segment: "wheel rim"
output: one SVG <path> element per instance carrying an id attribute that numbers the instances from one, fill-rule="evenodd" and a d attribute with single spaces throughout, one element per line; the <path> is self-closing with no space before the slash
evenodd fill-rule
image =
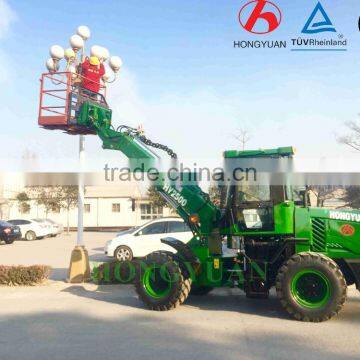
<path id="1" fill-rule="evenodd" d="M 130 259 L 130 251 L 128 249 L 124 248 L 120 248 L 117 253 L 117 259 L 121 261 L 124 261 Z"/>
<path id="2" fill-rule="evenodd" d="M 304 307 L 314 309 L 319 308 L 325 305 L 328 301 L 331 295 L 331 288 L 329 280 L 322 272 L 315 270 L 304 270 L 297 273 L 293 278 L 291 282 L 291 291 L 292 295 L 298 304 Z"/>
<path id="3" fill-rule="evenodd" d="M 33 233 L 28 233 L 27 236 L 27 240 L 33 240 L 34 238 L 34 237 Z"/>
<path id="4" fill-rule="evenodd" d="M 146 293 L 150 296 L 156 299 L 162 298 L 168 295 L 171 289 L 171 282 L 165 279 L 163 274 L 161 274 L 160 268 L 156 267 L 148 267 L 145 271 L 143 278 L 143 286 Z M 168 272 L 165 276 L 169 276 Z"/>

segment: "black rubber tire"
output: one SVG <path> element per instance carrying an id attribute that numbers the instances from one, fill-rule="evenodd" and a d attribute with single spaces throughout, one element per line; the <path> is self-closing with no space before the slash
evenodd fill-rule
<path id="1" fill-rule="evenodd" d="M 196 287 L 198 286 L 192 286 L 191 288 L 190 295 L 199 296 L 203 296 L 208 294 L 215 288 L 206 286 L 202 286 Z"/>
<path id="2" fill-rule="evenodd" d="M 191 278 L 185 278 L 182 274 L 179 266 L 173 259 L 173 258 L 166 253 L 159 252 L 155 252 L 148 255 L 143 261 L 148 266 L 155 264 L 158 266 L 165 266 L 172 279 L 176 279 L 171 284 L 170 292 L 162 298 L 155 298 L 150 296 L 145 290 L 143 285 L 144 271 L 140 266 L 138 267 L 135 279 L 135 288 L 139 298 L 149 309 L 156 311 L 166 311 L 174 309 L 186 301 L 191 289 Z"/>
<path id="3" fill-rule="evenodd" d="M 37 237 L 36 236 L 35 232 L 30 230 L 28 231 L 27 231 L 25 235 L 25 239 L 28 241 L 31 241 L 36 240 Z"/>
<path id="4" fill-rule="evenodd" d="M 133 257 L 133 255 L 132 251 L 128 246 L 122 245 L 115 250 L 114 255 L 115 259 L 118 261 L 132 261 Z M 121 252 L 124 252 L 124 256 L 126 254 L 128 254 L 128 256 L 121 259 L 119 258 Z"/>
<path id="5" fill-rule="evenodd" d="M 10 244 L 14 244 L 12 243 L 16 240 L 14 239 L 5 239 L 5 241 L 4 239 L 5 243 L 9 245 Z"/>
<path id="6" fill-rule="evenodd" d="M 293 255 L 290 259 L 283 264 L 278 273 L 276 280 L 276 289 L 278 298 L 286 311 L 293 317 L 298 320 L 312 322 L 320 322 L 328 320 L 339 313 L 345 302 L 347 293 L 347 287 L 345 279 L 338 265 L 331 259 L 322 254 L 309 252 L 305 252 Z M 316 270 L 326 277 L 330 285 L 331 295 L 325 304 L 316 308 L 311 308 L 303 306 L 296 300 L 291 291 L 291 282 L 295 275 L 302 270 Z"/>

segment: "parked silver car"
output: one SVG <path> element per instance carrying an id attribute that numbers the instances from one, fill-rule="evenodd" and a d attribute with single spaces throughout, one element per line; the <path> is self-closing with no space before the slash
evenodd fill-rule
<path id="1" fill-rule="evenodd" d="M 11 224 L 17 226 L 21 229 L 22 238 L 29 241 L 37 239 L 46 237 L 50 235 L 49 228 L 44 224 L 42 224 L 33 220 L 21 219 L 12 219 L 7 221 Z"/>

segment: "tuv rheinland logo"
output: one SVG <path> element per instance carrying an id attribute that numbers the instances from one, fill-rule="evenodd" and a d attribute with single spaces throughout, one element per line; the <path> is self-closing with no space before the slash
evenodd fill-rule
<path id="1" fill-rule="evenodd" d="M 310 34 L 324 32 L 336 32 L 336 30 L 330 19 L 320 2 L 319 2 L 314 9 L 304 27 L 302 31 L 302 33 L 306 34 Z"/>
<path id="2" fill-rule="evenodd" d="M 292 51 L 347 51 L 347 39 L 345 39 L 343 34 L 338 34 L 333 22 L 328 13 L 320 2 L 318 2 L 308 18 L 301 32 L 307 37 L 299 37 L 291 40 L 293 46 Z M 318 38 L 319 34 L 323 35 L 323 38 Z"/>

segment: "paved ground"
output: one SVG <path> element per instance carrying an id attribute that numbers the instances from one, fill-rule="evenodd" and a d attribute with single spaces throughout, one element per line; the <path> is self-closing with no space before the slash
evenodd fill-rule
<path id="1" fill-rule="evenodd" d="M 53 359 L 160 359 L 308 359 L 360 359 L 360 297 L 355 289 L 350 288 L 348 301 L 340 316 L 328 322 L 319 324 L 303 323 L 291 320 L 284 314 L 274 296 L 267 300 L 250 301 L 244 297 L 240 291 L 227 289 L 217 290 L 205 297 L 189 298 L 185 305 L 174 311 L 158 313 L 145 310 L 130 285 L 115 286 L 79 285 L 69 285 L 62 281 L 51 281 L 46 285 L 30 288 L 24 287 L 14 288 L 0 287 L 0 360 L 27 359 L 32 360 Z M 56 268 L 54 279 L 61 278 L 67 265 L 74 238 L 73 234 L 71 238 L 64 237 L 30 243 L 18 242 L 11 246 L 0 246 L 0 263 L 48 263 Z M 101 260 L 101 245 L 112 235 L 87 233 L 86 241 L 93 260 Z"/>

